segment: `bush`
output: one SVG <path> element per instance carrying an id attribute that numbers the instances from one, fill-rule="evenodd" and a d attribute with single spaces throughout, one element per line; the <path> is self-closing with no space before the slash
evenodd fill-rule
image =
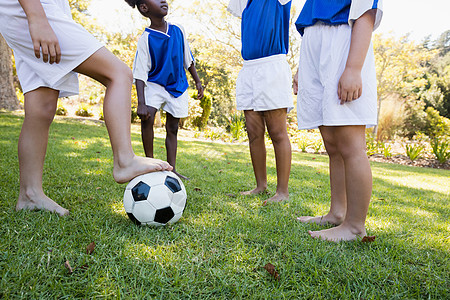
<path id="1" fill-rule="evenodd" d="M 55 114 L 61 116 L 66 116 L 68 113 L 67 109 L 63 106 L 60 104 L 58 104 Z"/>
<path id="2" fill-rule="evenodd" d="M 86 117 L 92 117 L 93 115 L 93 114 L 86 104 L 81 104 L 75 113 L 77 116 Z"/>
<path id="3" fill-rule="evenodd" d="M 229 119 L 229 130 L 231 134 L 234 139 L 239 140 L 244 136 L 245 136 L 245 118 L 243 113 L 242 112 L 240 113 L 234 113 Z"/>
<path id="4" fill-rule="evenodd" d="M 445 163 L 449 158 L 450 160 L 450 144 L 448 141 L 444 139 L 434 138 L 431 142 L 431 144 L 432 150 L 436 158 L 440 163 Z"/>
<path id="5" fill-rule="evenodd" d="M 211 95 L 209 93 L 205 92 L 203 98 L 198 100 L 200 101 L 199 105 L 202 110 L 201 115 L 194 118 L 193 119 L 192 124 L 200 130 L 202 130 L 206 127 L 209 117 L 211 113 L 212 99 Z M 195 93 L 191 95 L 191 99 L 192 98 L 197 100 L 197 93 Z"/>
<path id="6" fill-rule="evenodd" d="M 425 125 L 425 133 L 429 136 L 433 138 L 438 137 L 449 135 L 450 127 L 450 120 L 444 117 L 440 116 L 438 111 L 432 107 L 428 107 L 425 111 L 426 112 Z"/>
<path id="7" fill-rule="evenodd" d="M 408 100 L 405 105 L 405 117 L 402 128 L 402 134 L 410 139 L 418 132 L 424 132 L 426 125 L 426 119 L 427 115 L 424 110 L 425 105 L 423 101 L 413 100 Z"/>
<path id="8" fill-rule="evenodd" d="M 406 144 L 405 146 L 406 154 L 411 160 L 412 161 L 413 161 L 421 156 L 420 155 L 424 149 L 424 146 L 419 144 Z"/>
<path id="9" fill-rule="evenodd" d="M 398 99 L 398 96 L 393 95 L 388 99 L 384 100 L 381 109 L 377 127 L 377 140 L 390 140 L 394 139 L 395 135 L 399 132 L 402 126 L 405 116 L 404 105 L 404 101 Z"/>
<path id="10" fill-rule="evenodd" d="M 138 117 L 137 112 L 137 107 L 133 106 L 131 108 L 131 123 L 135 123 Z"/>

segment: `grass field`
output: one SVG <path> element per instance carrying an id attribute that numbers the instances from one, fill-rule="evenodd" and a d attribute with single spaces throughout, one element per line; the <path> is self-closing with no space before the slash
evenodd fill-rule
<path id="1" fill-rule="evenodd" d="M 188 205 L 181 220 L 172 226 L 158 229 L 134 226 L 123 211 L 122 198 L 125 186 L 116 184 L 112 178 L 112 156 L 105 127 L 95 122 L 57 118 L 52 126 L 44 175 L 44 188 L 49 196 L 71 211 L 70 217 L 61 217 L 45 212 L 14 212 L 14 206 L 18 195 L 19 177 L 17 155 L 17 143 L 22 120 L 21 116 L 0 112 L 0 299 L 242 299 L 449 299 L 450 273 L 450 171 L 373 163 L 374 191 L 367 221 L 368 234 L 376 236 L 374 243 L 349 242 L 333 243 L 311 239 L 307 233 L 309 229 L 318 230 L 320 226 L 297 223 L 294 218 L 300 214 L 325 214 L 329 204 L 327 156 L 299 153 L 293 155 L 289 202 L 262 207 L 260 203 L 270 195 L 247 197 L 240 196 L 238 191 L 253 188 L 254 180 L 247 147 L 243 145 L 220 144 L 203 141 L 179 141 L 177 170 L 192 179 L 185 183 L 188 195 Z M 276 181 L 273 152 L 270 148 L 268 162 L 269 190 L 274 193 Z M 164 139 L 156 139 L 155 146 L 157 158 L 165 158 Z M 136 130 L 132 136 L 135 152 L 142 155 L 140 136 Z M 268 263 L 273 264 L 279 275 L 278 281 L 263 268 Z M 93 241 L 96 245 L 94 252 L 87 255 L 86 248 Z M 63 266 L 66 261 L 70 263 L 73 273 Z"/>

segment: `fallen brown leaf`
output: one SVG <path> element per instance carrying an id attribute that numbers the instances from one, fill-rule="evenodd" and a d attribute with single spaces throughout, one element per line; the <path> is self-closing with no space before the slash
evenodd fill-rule
<path id="1" fill-rule="evenodd" d="M 94 252 L 95 248 L 95 242 L 91 242 L 87 247 L 86 249 L 86 253 L 90 255 L 91 254 Z"/>
<path id="2" fill-rule="evenodd" d="M 71 274 L 73 273 L 73 270 L 71 266 L 70 265 L 69 261 L 67 259 L 65 263 L 64 264 L 65 268 L 67 268 L 70 275 Z"/>
<path id="3" fill-rule="evenodd" d="M 364 236 L 361 241 L 361 242 L 366 243 L 370 243 L 375 241 L 376 237 L 377 236 Z"/>
<path id="4" fill-rule="evenodd" d="M 279 275 L 277 271 L 275 270 L 275 266 L 273 264 L 269 263 L 267 263 L 264 267 L 268 272 L 268 273 L 272 275 L 274 279 L 279 280 Z"/>
<path id="5" fill-rule="evenodd" d="M 201 189 L 196 187 L 195 189 L 194 187 L 194 191 L 196 191 L 200 192 L 201 190 Z"/>

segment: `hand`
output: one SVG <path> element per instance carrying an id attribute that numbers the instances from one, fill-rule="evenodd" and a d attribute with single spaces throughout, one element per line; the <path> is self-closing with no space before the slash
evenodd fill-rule
<path id="1" fill-rule="evenodd" d="M 55 63 L 59 63 L 61 59 L 61 50 L 59 45 L 59 41 L 50 25 L 46 19 L 40 19 L 36 20 L 29 20 L 29 27 L 30 33 L 32 40 L 35 54 L 36 58 L 41 59 L 40 54 L 42 50 L 42 56 L 43 62 L 52 64 Z"/>
<path id="2" fill-rule="evenodd" d="M 197 100 L 198 99 L 202 99 L 204 96 L 204 89 L 201 82 L 197 82 L 196 84 L 196 88 L 198 92 Z"/>
<path id="3" fill-rule="evenodd" d="M 147 105 L 143 104 L 138 104 L 137 110 L 137 114 L 141 120 L 145 121 L 149 119 L 150 117 L 150 111 Z"/>
<path id="4" fill-rule="evenodd" d="M 346 67 L 338 83 L 338 97 L 340 100 L 340 104 L 342 105 L 348 102 L 354 101 L 360 97 L 362 93 L 362 85 L 361 72 L 362 71 Z"/>
<path id="5" fill-rule="evenodd" d="M 293 84 L 292 84 L 294 95 L 297 95 L 298 93 L 298 72 L 299 74 L 298 69 L 297 71 L 293 78 Z"/>

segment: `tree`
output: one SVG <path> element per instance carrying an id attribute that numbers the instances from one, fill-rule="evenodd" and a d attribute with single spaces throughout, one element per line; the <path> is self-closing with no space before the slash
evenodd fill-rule
<path id="1" fill-rule="evenodd" d="M 11 52 L 6 42 L 0 34 L 0 109 L 13 110 L 17 109 L 21 106 L 15 93 L 13 74 L 13 68 L 11 56 Z"/>
<path id="2" fill-rule="evenodd" d="M 383 101 L 393 93 L 398 94 L 403 98 L 412 101 L 416 101 L 418 97 L 410 96 L 418 93 L 427 83 L 424 77 L 426 73 L 428 62 L 438 53 L 434 50 L 429 50 L 408 40 L 408 35 L 404 36 L 399 39 L 392 37 L 385 38 L 379 34 L 374 34 L 373 41 L 376 62 L 378 105 L 377 111 L 379 119 Z M 373 133 L 377 134 L 377 128 L 376 126 Z"/>

